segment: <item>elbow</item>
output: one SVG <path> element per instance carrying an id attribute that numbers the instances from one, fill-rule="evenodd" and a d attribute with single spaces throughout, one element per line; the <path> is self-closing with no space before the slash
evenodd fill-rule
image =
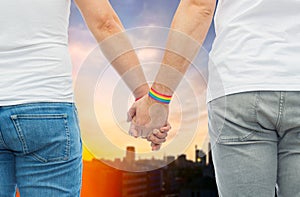
<path id="1" fill-rule="evenodd" d="M 91 30 L 95 36 L 98 42 L 102 41 L 107 38 L 121 31 L 121 29 L 119 25 L 114 18 L 113 14 L 112 14 L 106 13 L 108 14 L 100 14 L 95 17 L 94 17 L 92 25 Z"/>
<path id="2" fill-rule="evenodd" d="M 213 6 L 213 8 L 211 7 L 206 7 L 208 8 L 203 8 L 201 11 L 201 12 L 204 17 L 208 17 L 211 18 L 214 14 L 214 10 L 215 10 Z"/>
<path id="3" fill-rule="evenodd" d="M 96 19 L 97 21 L 95 23 L 95 28 L 100 32 L 113 32 L 113 31 L 117 26 L 117 24 L 112 14 L 99 14 L 98 18 L 97 16 Z"/>
<path id="4" fill-rule="evenodd" d="M 216 0 L 189 0 L 189 4 L 190 6 L 195 12 L 204 17 L 209 17 L 209 18 L 213 16 L 214 14 L 216 4 Z"/>

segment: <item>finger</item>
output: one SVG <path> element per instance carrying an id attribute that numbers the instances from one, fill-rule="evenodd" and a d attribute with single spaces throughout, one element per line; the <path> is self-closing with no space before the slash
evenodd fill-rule
<path id="1" fill-rule="evenodd" d="M 150 131 L 146 128 L 141 126 L 139 130 L 140 131 L 140 135 L 143 139 L 147 139 L 148 141 L 148 136 L 152 135 L 152 132 Z"/>
<path id="2" fill-rule="evenodd" d="M 139 136 L 138 133 L 137 129 L 136 128 L 134 123 L 131 123 L 129 130 L 129 135 L 137 138 Z"/>
<path id="3" fill-rule="evenodd" d="M 159 130 L 155 129 L 153 132 L 153 135 L 158 138 L 161 139 L 163 139 L 167 137 L 168 133 L 166 132 L 162 132 Z"/>
<path id="4" fill-rule="evenodd" d="M 169 132 L 167 131 L 171 130 L 171 126 L 168 122 L 167 125 L 163 127 L 160 128 L 160 131 L 163 132 Z"/>
<path id="5" fill-rule="evenodd" d="M 133 121 L 132 120 L 133 118 L 136 114 L 136 108 L 134 104 L 129 110 L 127 114 L 127 122 Z"/>
<path id="6" fill-rule="evenodd" d="M 161 145 L 162 144 L 158 144 L 152 143 L 151 144 L 152 151 L 158 151 L 160 149 Z"/>
<path id="7" fill-rule="evenodd" d="M 150 141 L 155 144 L 161 144 L 165 142 L 166 141 L 165 137 L 164 139 L 161 139 L 153 135 L 150 135 L 148 142 L 149 141 Z"/>
<path id="8" fill-rule="evenodd" d="M 149 132 L 146 139 L 148 140 L 146 141 L 151 141 L 151 139 L 155 138 L 154 133 L 157 133 L 158 131 L 159 130 L 155 129 L 151 132 Z"/>

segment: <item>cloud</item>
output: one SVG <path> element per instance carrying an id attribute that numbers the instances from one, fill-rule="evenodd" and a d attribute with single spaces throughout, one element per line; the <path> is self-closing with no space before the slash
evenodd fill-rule
<path id="1" fill-rule="evenodd" d="M 93 51 L 94 45 L 86 45 L 81 42 L 73 42 L 69 44 L 69 51 L 70 53 L 73 66 L 73 76 L 77 75 L 79 69 L 82 64 L 86 58 L 89 54 L 92 49 Z"/>
<path id="2" fill-rule="evenodd" d="M 158 26 L 169 26 L 172 19 L 174 13 L 178 5 L 179 0 L 166 1 L 156 0 L 126 0 L 122 1 L 116 0 L 110 0 L 110 2 L 126 28 L 130 28 L 134 27 L 143 26 L 153 25 Z"/>

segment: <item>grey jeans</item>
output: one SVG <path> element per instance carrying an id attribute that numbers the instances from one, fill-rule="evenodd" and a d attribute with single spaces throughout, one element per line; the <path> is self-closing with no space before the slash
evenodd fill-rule
<path id="1" fill-rule="evenodd" d="M 300 92 L 291 92 L 258 91 L 256 92 L 248 92 L 235 94 L 213 100 L 208 104 L 209 120 L 209 132 L 211 140 L 213 160 L 215 166 L 216 178 L 220 197 L 275 197 L 275 187 L 276 185 L 278 197 L 300 197 Z"/>

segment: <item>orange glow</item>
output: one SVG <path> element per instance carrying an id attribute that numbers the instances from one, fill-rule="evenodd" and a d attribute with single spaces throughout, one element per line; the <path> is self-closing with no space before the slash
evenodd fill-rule
<path id="1" fill-rule="evenodd" d="M 92 154 L 83 143 L 83 154 L 82 152 L 83 156 L 83 160 L 88 161 L 90 161 L 94 159 L 95 158 Z"/>
<path id="2" fill-rule="evenodd" d="M 121 175 L 120 171 L 118 171 L 107 166 L 101 162 L 97 160 L 92 160 L 94 161 L 84 161 L 83 174 L 83 179 L 82 186 L 81 197 L 96 197 L 100 196 L 111 197 L 122 196 L 121 191 Z"/>

